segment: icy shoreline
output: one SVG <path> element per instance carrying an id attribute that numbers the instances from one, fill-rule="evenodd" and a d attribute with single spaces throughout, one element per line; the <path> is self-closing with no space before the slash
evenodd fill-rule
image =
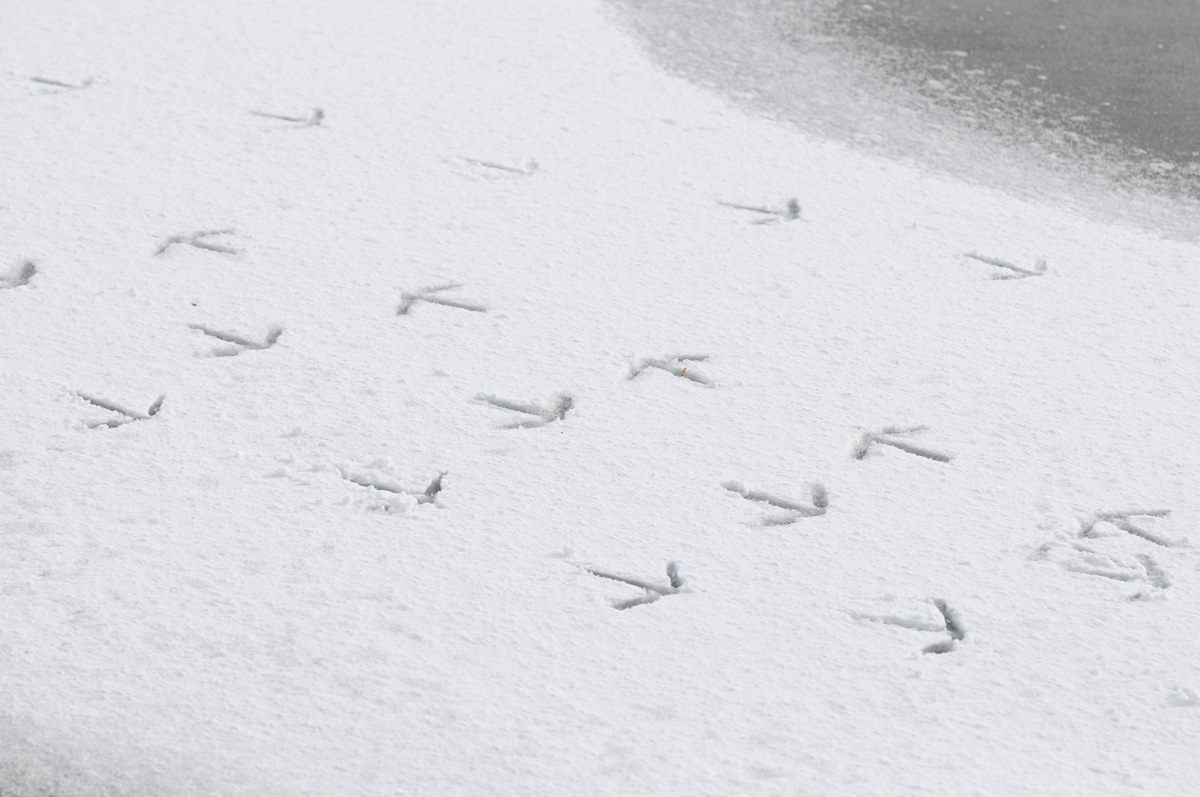
<path id="1" fill-rule="evenodd" d="M 1068 208 L 1097 222 L 1143 228 L 1193 243 L 1200 240 L 1195 166 L 1185 157 L 1165 160 L 1141 149 L 1131 116 L 1142 104 L 1107 111 L 1083 101 L 1075 84 L 1087 68 L 1065 66 L 1046 84 L 1027 68 L 1034 85 L 1017 88 L 1002 84 L 1003 71 L 986 51 L 960 43 L 926 51 L 905 35 L 887 32 L 896 12 L 890 5 L 848 4 L 825 0 L 744 0 L 736 4 L 705 0 L 684 5 L 667 0 L 610 0 L 614 23 L 631 33 L 660 67 L 720 94 L 747 113 L 787 124 L 812 137 L 843 142 L 860 152 L 918 165 L 924 170 L 992 188 L 1033 203 Z M 1083 6 L 1009 9 L 991 3 L 984 16 L 1012 11 L 1023 19 L 1066 13 L 1072 18 L 1070 39 L 1104 34 L 1104 26 L 1116 24 L 1102 15 L 1085 27 L 1077 20 L 1089 13 Z M 1121 67 L 1092 66 L 1094 80 L 1116 92 L 1138 90 L 1120 84 Z M 1191 59 L 1178 49 L 1158 54 L 1180 69 Z M 911 27 L 921 13 L 910 9 L 899 15 Z M 1162 96 L 1164 78 L 1144 77 Z M 1138 32 L 1115 26 L 1114 32 L 1137 40 Z M 1112 115 L 1128 135 L 1114 137 Z M 951 15 L 970 14 L 970 8 L 952 5 Z M 1163 124 L 1158 116 L 1142 125 Z M 1094 90 L 1082 93 L 1097 102 Z"/>

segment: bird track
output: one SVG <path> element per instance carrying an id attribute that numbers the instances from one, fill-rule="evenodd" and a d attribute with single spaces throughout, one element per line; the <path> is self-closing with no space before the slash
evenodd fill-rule
<path id="1" fill-rule="evenodd" d="M 670 355 L 659 358 L 644 358 L 631 364 L 630 371 L 627 379 L 633 380 L 650 368 L 654 368 L 691 381 L 706 387 L 715 387 L 715 383 L 705 375 L 692 368 L 686 363 L 695 362 L 702 362 L 709 359 L 709 355 Z"/>
<path id="2" fill-rule="evenodd" d="M 295 123 L 302 127 L 310 127 L 319 126 L 322 124 L 325 114 L 323 108 L 313 108 L 309 114 L 305 116 L 292 116 L 254 110 L 248 112 L 252 115 Z"/>
<path id="3" fill-rule="evenodd" d="M 798 220 L 801 216 L 802 208 L 797 198 L 790 198 L 780 207 L 775 208 L 763 206 L 756 206 L 718 201 L 718 205 L 735 209 L 753 212 L 767 216 L 750 223 L 758 225 Z"/>
<path id="4" fill-rule="evenodd" d="M 1047 268 L 1046 260 L 1038 258 L 1033 269 L 1027 269 L 1004 260 L 972 252 L 963 255 L 967 258 L 1006 270 L 1006 271 L 992 273 L 992 280 L 1007 280 L 1041 276 L 1046 272 Z"/>
<path id="5" fill-rule="evenodd" d="M 560 393 L 543 400 L 524 403 L 501 398 L 490 394 L 480 394 L 476 396 L 477 400 L 497 408 L 508 410 L 532 416 L 532 420 L 520 421 L 507 425 L 503 428 L 537 428 L 552 422 L 564 420 L 568 411 L 574 407 L 574 401 L 571 395 Z"/>
<path id="6" fill-rule="evenodd" d="M 1075 533 L 1065 532 L 1057 539 L 1042 544 L 1028 556 L 1031 561 L 1050 561 L 1067 572 L 1100 577 L 1119 582 L 1130 583 L 1144 582 L 1152 588 L 1148 591 L 1142 591 L 1130 596 L 1130 600 L 1146 600 L 1161 597 L 1163 591 L 1172 585 L 1171 573 L 1154 557 L 1140 549 L 1147 543 L 1168 550 L 1188 546 L 1188 539 L 1175 539 L 1148 525 L 1164 522 L 1172 512 L 1167 509 L 1130 509 L 1121 511 L 1094 512 L 1081 517 Z"/>
<path id="7" fill-rule="evenodd" d="M 397 495 L 412 497 L 418 505 L 422 504 L 435 503 L 443 488 L 443 478 L 448 475 L 448 471 L 440 471 L 424 489 L 409 490 L 402 487 L 390 480 L 374 477 L 364 473 L 355 473 L 341 466 L 337 466 L 343 479 L 359 486 Z"/>
<path id="8" fill-rule="evenodd" d="M 728 481 L 721 484 L 722 487 L 741 496 L 745 500 L 767 504 L 786 511 L 784 515 L 768 516 L 764 521 L 764 525 L 788 525 L 803 517 L 817 517 L 825 514 L 828 507 L 828 495 L 823 485 L 815 483 L 810 486 L 812 506 L 780 498 L 766 492 L 751 490 L 739 481 Z"/>
<path id="9" fill-rule="evenodd" d="M 679 593 L 684 584 L 684 579 L 680 576 L 677 563 L 673 561 L 667 564 L 666 569 L 668 580 L 667 586 L 641 579 L 614 574 L 587 566 L 582 566 L 583 570 L 594 576 L 627 584 L 644 590 L 644 594 L 636 598 L 622 601 L 614 601 L 610 604 L 619 611 L 654 602 L 665 596 Z"/>
<path id="10" fill-rule="evenodd" d="M 1063 541 L 1043 543 L 1028 557 L 1034 561 L 1051 561 L 1067 572 L 1101 577 L 1120 582 L 1129 583 L 1144 582 L 1159 590 L 1165 590 L 1173 584 L 1170 574 L 1154 557 L 1141 552 L 1127 553 L 1118 550 L 1102 551 L 1099 547 L 1103 540 L 1084 541 L 1067 539 Z M 1137 593 L 1132 598 L 1139 599 L 1147 597 L 1144 593 Z"/>
<path id="11" fill-rule="evenodd" d="M 946 653 L 955 649 L 957 643 L 965 639 L 966 631 L 959 613 L 950 607 L 945 600 L 936 598 L 930 600 L 943 616 L 945 624 L 945 630 L 949 638 L 945 641 L 934 643 L 924 648 L 922 652 L 937 654 Z"/>
<path id="12" fill-rule="evenodd" d="M 537 172 L 539 168 L 539 164 L 533 159 L 526 159 L 518 166 L 513 166 L 493 161 L 470 158 L 464 158 L 463 160 L 471 165 L 493 170 L 500 171 L 520 176 L 531 176 Z"/>
<path id="13" fill-rule="evenodd" d="M 189 328 L 199 331 L 208 336 L 232 344 L 232 347 L 224 347 L 212 350 L 212 356 L 235 356 L 247 350 L 265 350 L 271 348 L 278 340 L 284 331 L 282 327 L 270 327 L 263 341 L 254 341 L 236 334 L 219 331 L 200 324 L 188 324 Z"/>
<path id="14" fill-rule="evenodd" d="M 455 290 L 464 286 L 457 283 L 451 283 L 443 285 L 419 289 L 413 292 L 403 292 L 396 313 L 398 315 L 408 315 L 416 303 L 423 302 L 475 312 L 487 312 L 487 307 L 481 304 L 447 297 L 439 295 L 446 291 Z"/>
<path id="15" fill-rule="evenodd" d="M 87 424 L 89 428 L 115 428 L 135 421 L 148 420 L 158 414 L 165 399 L 165 393 L 153 402 L 145 413 L 130 410 L 106 399 L 95 397 L 82 392 L 75 392 L 77 396 L 88 403 L 123 416 L 123 418 L 91 423 Z"/>
<path id="16" fill-rule="evenodd" d="M 32 82 L 52 87 L 60 91 L 47 91 L 43 93 L 53 94 L 90 88 L 95 82 L 94 78 L 86 78 L 76 84 L 71 83 L 41 76 L 33 76 L 28 79 Z"/>
<path id="17" fill-rule="evenodd" d="M 1170 516 L 1170 510 L 1164 509 L 1141 510 L 1141 509 L 1118 512 L 1101 512 L 1095 513 L 1081 524 L 1079 537 L 1084 538 L 1092 537 L 1095 533 L 1096 525 L 1102 522 L 1110 524 L 1127 533 L 1163 547 L 1174 547 L 1180 543 L 1136 524 L 1133 519 L 1138 517 L 1151 518 L 1164 518 Z"/>
<path id="18" fill-rule="evenodd" d="M 888 426 L 877 432 L 867 432 L 863 434 L 853 453 L 853 458 L 861 460 L 867 456 L 872 446 L 877 444 L 886 445 L 911 454 L 935 461 L 945 463 L 951 461 L 952 456 L 914 445 L 906 440 L 896 438 L 908 437 L 928 430 L 927 426 L 920 425 L 909 427 Z"/>
<path id="19" fill-rule="evenodd" d="M 164 254 L 172 247 L 176 245 L 186 245 L 205 250 L 224 254 L 237 255 L 241 250 L 225 244 L 209 241 L 205 239 L 221 236 L 235 235 L 235 231 L 231 229 L 223 229 L 221 230 L 211 230 L 192 233 L 183 233 L 169 236 L 160 243 L 154 254 L 159 257 Z"/>
<path id="20" fill-rule="evenodd" d="M 940 654 L 953 651 L 966 636 L 966 630 L 960 614 L 940 598 L 930 598 L 924 601 L 893 603 L 894 598 L 886 598 L 886 608 L 870 612 L 847 610 L 847 614 L 857 620 L 896 626 L 923 632 L 936 632 L 945 633 L 947 638 L 928 645 L 921 650 L 925 653 Z M 938 611 L 936 616 L 929 608 L 930 604 Z"/>

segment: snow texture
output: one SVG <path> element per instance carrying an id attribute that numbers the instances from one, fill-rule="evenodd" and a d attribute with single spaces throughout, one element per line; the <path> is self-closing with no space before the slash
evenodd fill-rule
<path id="1" fill-rule="evenodd" d="M 1200 563 L 1189 540 L 1199 518 L 1200 248 L 877 156 L 742 112 L 723 97 L 660 70 L 596 0 L 377 2 L 71 4 L 48 0 L 0 13 L 0 229 L 0 794 L 10 795 L 785 794 L 1185 794 L 1200 780 Z"/>

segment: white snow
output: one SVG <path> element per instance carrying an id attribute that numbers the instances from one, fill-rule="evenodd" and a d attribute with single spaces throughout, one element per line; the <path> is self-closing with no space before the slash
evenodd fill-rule
<path id="1" fill-rule="evenodd" d="M 660 71 L 595 0 L 372 2 L 45 3 L 0 10 L 0 230 L 0 742 L 0 793 L 17 795 L 774 794 L 1185 794 L 1200 780 L 1200 562 L 1189 540 L 1200 517 L 1198 247 L 882 159 L 743 113 L 720 97 Z"/>

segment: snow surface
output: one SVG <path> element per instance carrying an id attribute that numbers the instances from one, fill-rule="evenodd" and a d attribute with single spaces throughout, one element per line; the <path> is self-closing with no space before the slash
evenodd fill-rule
<path id="1" fill-rule="evenodd" d="M 244 2 L 79 4 L 50 0 L 0 9 L 0 176 L 0 649 L 0 794 L 10 795 L 779 794 L 1186 794 L 1200 781 L 1200 563 L 1193 546 L 1200 475 L 1196 247 L 865 154 L 744 113 L 723 99 L 660 71 L 595 0 L 297 3 Z"/>

